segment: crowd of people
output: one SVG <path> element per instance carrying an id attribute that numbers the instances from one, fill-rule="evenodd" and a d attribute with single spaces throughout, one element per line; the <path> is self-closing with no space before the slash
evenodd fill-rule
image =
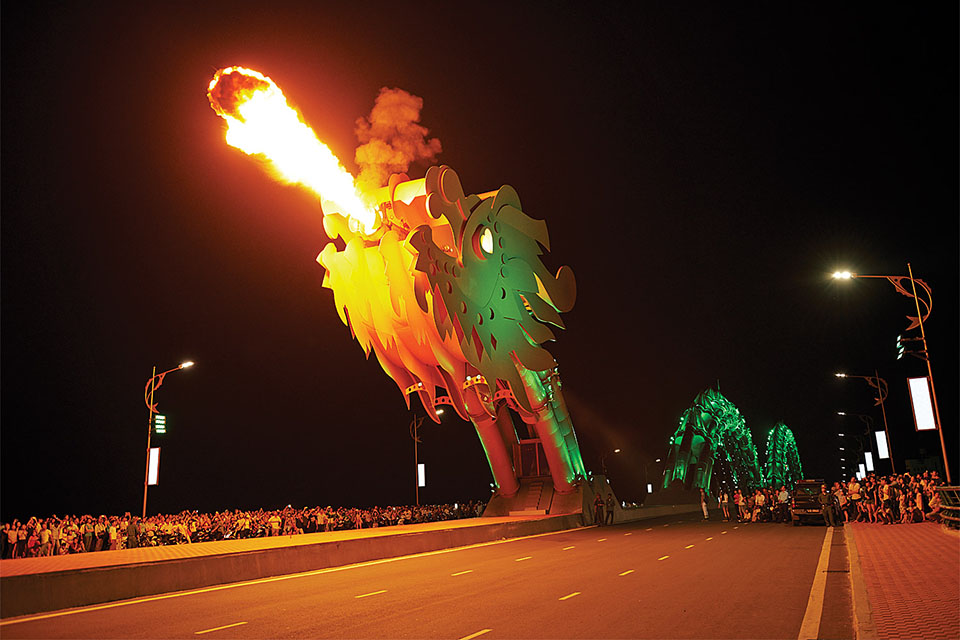
<path id="1" fill-rule="evenodd" d="M 937 471 L 913 475 L 908 473 L 877 477 L 873 474 L 868 475 L 862 482 L 853 477 L 847 484 L 835 483 L 831 488 L 823 487 L 822 494 L 832 494 L 831 499 L 821 498 L 825 523 L 831 526 L 848 522 L 863 522 L 885 524 L 901 524 L 940 520 L 940 497 L 936 487 L 943 484 Z"/>
<path id="2" fill-rule="evenodd" d="M 286 508 L 278 510 L 226 511 L 211 514 L 185 511 L 178 514 L 150 516 L 144 519 L 129 514 L 114 516 L 69 515 L 61 517 L 54 516 L 44 519 L 32 517 L 26 522 L 3 523 L 0 535 L 0 556 L 4 559 L 59 555 L 151 546 L 179 544 L 217 540 L 237 539 L 379 527 L 476 517 L 482 514 L 485 503 L 472 502 L 437 505 L 375 507 L 367 509 L 339 507 Z"/>
<path id="3" fill-rule="evenodd" d="M 784 485 L 779 488 L 763 488 L 752 491 L 735 489 L 731 491 L 725 490 L 720 493 L 718 499 L 724 521 L 751 522 L 787 522 L 791 520 L 790 508 L 791 494 Z"/>
<path id="4" fill-rule="evenodd" d="M 819 499 L 825 523 L 831 526 L 847 522 L 859 522 L 889 524 L 914 523 L 939 519 L 940 499 L 936 487 L 944 483 L 936 471 L 926 471 L 921 474 L 893 474 L 879 477 L 872 473 L 861 481 L 854 477 L 848 482 L 834 482 L 831 486 L 824 484 Z M 718 499 L 724 521 L 753 522 L 791 522 L 792 494 L 784 485 L 779 488 L 764 488 L 753 491 L 721 491 Z"/>

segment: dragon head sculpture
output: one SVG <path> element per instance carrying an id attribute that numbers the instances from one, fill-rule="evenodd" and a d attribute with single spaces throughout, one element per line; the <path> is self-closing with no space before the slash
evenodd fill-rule
<path id="1" fill-rule="evenodd" d="M 573 307 L 576 289 L 572 271 L 564 266 L 554 276 L 539 258 L 550 246 L 545 222 L 526 216 L 514 189 L 508 186 L 481 195 L 465 195 L 455 170 L 442 166 L 429 168 L 424 179 L 411 181 L 404 175 L 392 175 L 387 187 L 379 191 L 378 229 L 368 236 L 350 225 L 347 218 L 332 212 L 323 216 L 327 235 L 344 243 L 340 251 L 334 241 L 326 245 L 317 260 L 326 270 L 324 286 L 333 290 L 337 311 L 367 354 L 372 350 L 385 371 L 408 397 L 416 392 L 433 419 L 435 404 L 451 404 L 464 420 L 497 419 L 497 403 L 504 400 L 527 424 L 536 425 L 550 412 L 549 420 L 569 423 L 560 393 L 555 359 L 542 345 L 555 337 L 551 327 L 564 328 L 560 315 Z M 583 470 L 570 424 L 552 438 L 564 450 L 565 478 Z M 489 457 L 491 443 L 483 441 Z"/>

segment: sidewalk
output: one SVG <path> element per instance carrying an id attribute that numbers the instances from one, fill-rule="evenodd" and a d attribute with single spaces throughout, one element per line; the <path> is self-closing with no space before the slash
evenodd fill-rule
<path id="1" fill-rule="evenodd" d="M 217 555 L 259 551 L 296 546 L 312 545 L 322 542 L 340 542 L 359 539 L 432 532 L 513 522 L 530 518 L 508 517 L 474 518 L 354 530 L 349 530 L 219 541 L 128 549 L 0 561 L 0 577 L 5 577 L 158 562 Z"/>
<path id="2" fill-rule="evenodd" d="M 0 618 L 5 619 L 24 615 L 284 575 L 323 570 L 349 565 L 534 535 L 540 535 L 583 526 L 578 515 L 478 518 L 367 529 L 107 551 L 52 557 L 30 558 L 0 561 Z"/>
<path id="3" fill-rule="evenodd" d="M 929 523 L 886 525 L 850 522 L 845 528 L 855 543 L 874 629 L 877 638 L 960 639 L 960 536 L 942 530 L 939 524 Z M 869 629 L 864 635 L 864 620 L 859 620 L 858 638 L 871 634 Z"/>

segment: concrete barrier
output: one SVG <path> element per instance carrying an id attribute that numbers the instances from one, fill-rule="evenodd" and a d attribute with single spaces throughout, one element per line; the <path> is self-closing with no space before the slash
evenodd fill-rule
<path id="1" fill-rule="evenodd" d="M 276 538 L 261 539 L 268 548 L 223 552 L 230 542 L 209 543 L 212 553 L 183 558 L 149 559 L 164 547 L 80 555 L 88 563 L 97 556 L 104 558 L 104 565 L 48 570 L 10 575 L 13 571 L 2 571 L 8 564 L 39 560 L 62 561 L 60 565 L 68 564 L 72 556 L 3 561 L 0 568 L 0 614 L 2 618 L 102 603 L 352 564 L 576 528 L 583 525 L 579 515 L 514 519 L 475 520 L 468 525 L 456 520 L 447 527 L 418 530 L 414 526 L 364 530 L 364 536 L 345 538 L 323 533 L 289 537 L 290 545 L 278 547 Z M 108 554 L 127 553 L 131 559 L 141 555 L 145 561 L 132 561 L 119 564 L 111 563 Z M 307 542 L 308 535 L 317 541 Z"/>
<path id="2" fill-rule="evenodd" d="M 44 612 L 328 568 L 577 528 L 585 525 L 581 513 L 560 516 L 507 518 L 486 518 L 376 529 L 205 543 L 175 547 L 157 547 L 0 562 L 0 619 Z M 699 505 L 664 505 L 629 509 L 617 508 L 615 521 L 619 523 L 699 511 Z"/>
<path id="3" fill-rule="evenodd" d="M 654 518 L 676 514 L 697 513 L 701 513 L 701 508 L 699 504 L 681 504 L 679 505 L 662 505 L 627 508 L 620 508 L 615 512 L 615 516 L 619 518 L 615 522 L 627 522 Z"/>

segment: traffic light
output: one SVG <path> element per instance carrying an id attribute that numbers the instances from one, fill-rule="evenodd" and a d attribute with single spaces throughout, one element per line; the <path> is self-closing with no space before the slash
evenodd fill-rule
<path id="1" fill-rule="evenodd" d="M 154 415 L 154 430 L 156 434 L 165 434 L 166 430 L 166 419 L 165 415 L 159 414 Z"/>

